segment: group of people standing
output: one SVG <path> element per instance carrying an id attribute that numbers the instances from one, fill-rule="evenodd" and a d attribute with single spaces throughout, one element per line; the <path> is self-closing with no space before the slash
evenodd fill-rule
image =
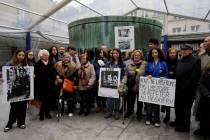
<path id="1" fill-rule="evenodd" d="M 154 77 L 157 78 L 165 78 L 176 79 L 175 110 L 175 121 L 170 123 L 170 125 L 175 126 L 175 130 L 179 132 L 189 132 L 190 128 L 191 114 L 191 109 L 196 96 L 196 91 L 198 91 L 200 96 L 199 100 L 198 107 L 200 126 L 198 130 L 196 130 L 195 134 L 209 134 L 210 126 L 209 110 L 206 108 L 209 106 L 210 92 L 209 78 L 210 68 L 210 35 L 204 41 L 203 49 L 206 50 L 197 57 L 192 55 L 193 48 L 188 44 L 184 44 L 180 50 L 182 57 L 178 60 L 178 51 L 174 48 L 169 48 L 166 56 L 159 47 L 159 42 L 155 39 L 149 39 L 149 51 L 144 55 L 141 50 L 135 50 L 130 53 L 128 61 L 124 56 L 122 52 L 118 49 L 110 49 L 105 45 L 101 45 L 100 49 L 93 56 L 88 50 L 79 55 L 74 47 L 68 47 L 66 51 L 64 47 L 59 48 L 59 52 L 56 47 L 52 47 L 49 51 L 45 50 L 40 50 L 38 54 L 39 60 L 36 62 L 30 58 L 32 51 L 27 53 L 22 50 L 18 50 L 11 61 L 8 65 L 15 66 L 24 66 L 29 65 L 34 67 L 35 93 L 35 98 L 37 98 L 41 101 L 40 118 L 38 118 L 42 121 L 46 118 L 52 118 L 50 111 L 56 108 L 55 103 L 62 87 L 63 82 L 66 78 L 74 83 L 74 91 L 70 93 L 67 91 L 63 91 L 62 99 L 67 100 L 67 110 L 68 116 L 72 116 L 75 112 L 75 105 L 78 100 L 80 104 L 80 110 L 78 115 L 89 115 L 91 107 L 94 105 L 95 98 L 97 103 L 96 112 L 102 112 L 106 113 L 104 118 L 109 118 L 113 116 L 115 120 L 119 119 L 122 106 L 126 112 L 124 117 L 128 118 L 130 116 L 134 113 L 134 108 L 136 99 L 139 95 L 139 82 L 140 76 L 144 76 L 150 79 Z M 117 99 L 108 97 L 99 97 L 98 94 L 99 74 L 102 67 L 111 68 L 120 68 L 121 72 L 120 79 L 121 83 L 128 87 L 128 92 L 124 96 Z M 155 127 L 160 127 L 161 122 L 160 117 L 160 110 L 164 110 L 166 114 L 163 122 L 168 123 L 170 120 L 170 107 L 162 106 L 154 104 L 137 101 L 137 119 L 141 120 L 145 111 L 146 115 L 145 125 L 154 124 Z M 4 130 L 6 132 L 12 129 L 12 125 L 17 121 L 18 127 L 24 129 L 27 103 L 26 101 L 19 101 L 21 102 L 11 103 L 11 107 L 10 111 L 9 120 Z M 65 113 L 63 102 L 63 107 L 62 114 Z M 124 98 L 124 102 L 120 103 L 122 98 Z"/>

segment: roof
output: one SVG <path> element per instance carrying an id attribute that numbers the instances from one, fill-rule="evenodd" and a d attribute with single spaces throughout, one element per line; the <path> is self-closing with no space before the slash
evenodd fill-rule
<path id="1" fill-rule="evenodd" d="M 59 40 L 59 41 L 68 42 L 68 23 L 81 19 L 90 17 L 107 16 L 129 16 L 133 13 L 137 11 L 154 12 L 158 14 L 165 15 L 170 15 L 178 17 L 185 18 L 207 22 L 210 22 L 210 0 L 170 0 L 0 0 L 0 32 L 6 32 L 23 31 L 27 32 L 29 31 L 41 33 L 46 36 Z M 58 39 L 62 37 L 62 40 Z"/>

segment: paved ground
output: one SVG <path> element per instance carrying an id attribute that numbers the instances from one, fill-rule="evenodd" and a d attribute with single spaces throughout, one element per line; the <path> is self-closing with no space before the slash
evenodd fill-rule
<path id="1" fill-rule="evenodd" d="M 192 132 L 196 129 L 196 124 L 193 120 L 191 127 L 191 132 L 187 134 L 188 133 L 178 133 L 174 131 L 174 129 L 169 126 L 162 123 L 160 128 L 156 128 L 152 125 L 150 126 L 146 126 L 144 120 L 139 121 L 133 116 L 125 121 L 125 125 L 122 124 L 122 119 L 117 121 L 112 118 L 108 119 L 103 118 L 104 114 L 97 113 L 97 114 L 92 111 L 90 115 L 85 117 L 86 116 L 79 116 L 75 114 L 73 117 L 63 116 L 59 123 L 54 115 L 54 118 L 49 120 L 45 120 L 41 122 L 28 113 L 27 116 L 26 126 L 27 128 L 23 130 L 17 128 L 15 124 L 13 129 L 6 133 L 3 130 L 6 123 L 7 123 L 9 111 L 9 104 L 0 104 L 1 113 L 0 114 L 0 140 L 61 140 L 70 140 L 68 139 L 75 140 L 113 140 L 200 140 L 200 138 L 193 136 Z"/>

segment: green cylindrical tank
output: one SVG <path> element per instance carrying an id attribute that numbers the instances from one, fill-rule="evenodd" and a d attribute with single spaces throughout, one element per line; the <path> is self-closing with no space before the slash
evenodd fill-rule
<path id="1" fill-rule="evenodd" d="M 106 16 L 102 17 L 96 17 L 83 19 L 75 21 L 69 24 L 68 27 L 69 32 L 70 44 L 78 48 L 84 49 L 89 48 L 96 48 L 100 47 L 101 44 L 105 44 L 110 48 L 114 48 L 115 46 L 115 42 L 114 27 L 119 26 L 134 26 L 134 28 L 135 48 L 147 49 L 148 40 L 151 38 L 156 38 L 160 41 L 161 37 L 162 24 L 158 21 L 145 18 L 137 17 L 131 17 L 125 16 L 127 17 L 119 16 Z"/>

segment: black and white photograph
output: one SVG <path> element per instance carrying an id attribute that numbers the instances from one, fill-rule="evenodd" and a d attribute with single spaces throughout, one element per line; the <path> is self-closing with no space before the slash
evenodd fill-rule
<path id="1" fill-rule="evenodd" d="M 135 48 L 134 43 L 135 45 L 134 38 L 134 26 L 119 26 L 115 27 L 115 48 L 117 48 L 121 50 L 123 52 L 127 51 L 128 50 L 133 50 Z"/>
<path id="2" fill-rule="evenodd" d="M 117 90 L 120 83 L 120 69 L 118 68 L 100 68 L 99 83 L 99 90 L 98 94 L 99 96 L 106 97 L 119 98 L 119 95 Z"/>
<path id="3" fill-rule="evenodd" d="M 129 50 L 130 48 L 130 40 L 122 40 L 117 43 L 119 43 L 118 46 L 119 44 L 119 49 L 122 50 Z"/>
<path id="4" fill-rule="evenodd" d="M 118 36 L 121 37 L 129 37 L 130 35 L 130 30 L 128 29 L 122 29 L 118 30 Z"/>
<path id="5" fill-rule="evenodd" d="M 34 75 L 33 71 L 33 67 L 26 67 L 8 66 L 4 66 L 3 69 L 3 81 L 4 79 L 3 86 L 3 92 L 2 101 L 3 103 L 10 102 L 16 102 L 26 100 L 30 100 L 34 98 L 34 90 L 33 83 L 34 85 L 33 79 L 33 75 Z"/>

